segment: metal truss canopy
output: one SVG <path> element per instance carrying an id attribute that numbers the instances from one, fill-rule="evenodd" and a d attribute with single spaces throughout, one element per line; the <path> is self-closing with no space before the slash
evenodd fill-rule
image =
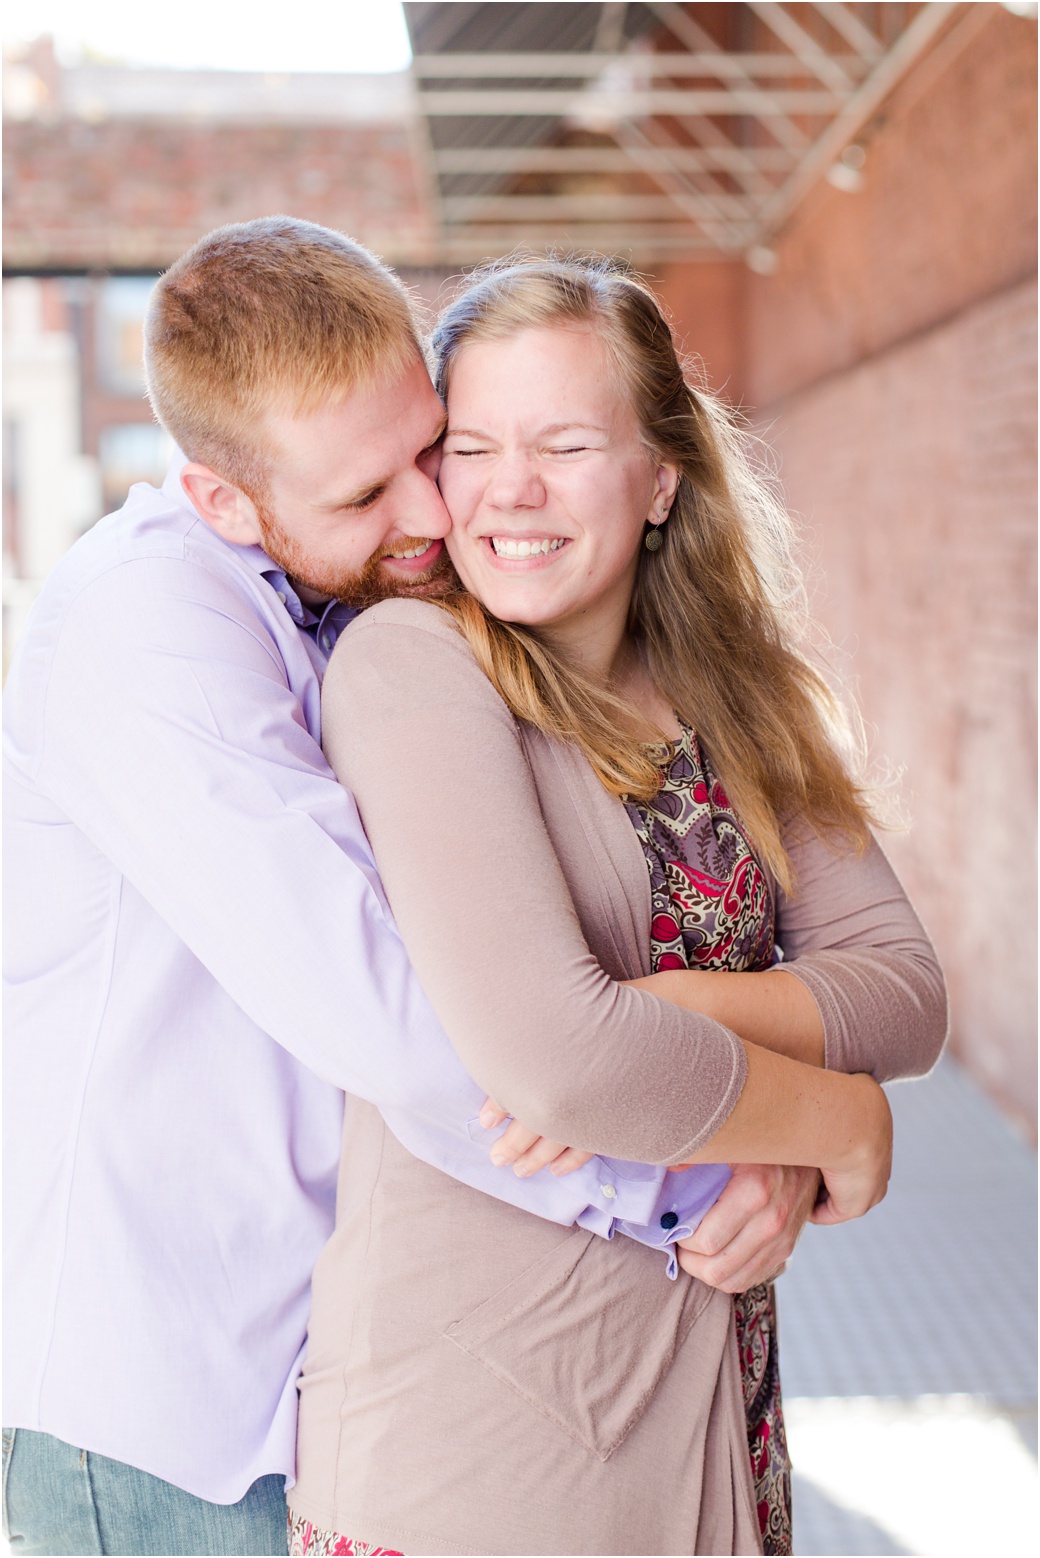
<path id="1" fill-rule="evenodd" d="M 428 137 L 429 164 L 444 260 L 461 263 L 524 244 L 627 251 L 639 260 L 729 256 L 762 251 L 815 182 L 828 173 L 839 188 L 855 189 L 863 154 L 855 139 L 902 76 L 955 13 L 976 8 L 954 4 L 765 3 L 737 4 L 405 4 L 414 49 L 413 78 Z"/>

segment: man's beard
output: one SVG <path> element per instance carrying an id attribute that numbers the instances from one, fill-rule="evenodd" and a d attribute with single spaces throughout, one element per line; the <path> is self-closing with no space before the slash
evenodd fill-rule
<path id="1" fill-rule="evenodd" d="M 323 559 L 307 554 L 296 539 L 286 533 L 266 507 L 254 499 L 264 550 L 294 583 L 302 585 L 326 598 L 336 598 L 358 609 L 364 609 L 384 599 L 404 597 L 433 598 L 444 597 L 461 587 L 446 550 L 442 550 L 427 572 L 406 577 L 398 576 L 381 568 L 382 560 L 391 553 L 381 548 L 356 572 L 330 566 Z M 397 551 L 414 550 L 425 538 L 404 537 L 394 543 Z"/>

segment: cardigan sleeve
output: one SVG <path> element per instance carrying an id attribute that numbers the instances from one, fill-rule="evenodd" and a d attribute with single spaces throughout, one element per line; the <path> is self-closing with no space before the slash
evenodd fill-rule
<path id="1" fill-rule="evenodd" d="M 394 600 L 368 610 L 343 633 L 330 662 L 323 689 L 323 742 L 331 766 L 355 796 L 393 912 L 422 985 L 470 1076 L 512 1114 L 539 1133 L 599 1154 L 650 1164 L 682 1162 L 711 1138 L 735 1105 L 746 1075 L 746 1055 L 737 1037 L 715 1021 L 609 979 L 585 943 L 569 891 L 547 833 L 517 724 L 448 618 L 431 603 Z"/>
<path id="2" fill-rule="evenodd" d="M 947 1032 L 947 1002 L 943 976 L 934 950 L 895 873 L 873 838 L 862 855 L 855 855 L 802 828 L 788 846 L 797 876 L 797 890 L 790 898 L 778 892 L 777 941 L 783 950 L 786 970 L 800 979 L 814 996 L 824 1024 L 826 1068 L 847 1072 L 869 1072 L 879 1081 L 924 1075 L 936 1062 Z"/>

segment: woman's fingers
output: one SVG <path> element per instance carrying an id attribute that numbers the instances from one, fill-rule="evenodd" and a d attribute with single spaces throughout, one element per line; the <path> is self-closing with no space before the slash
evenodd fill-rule
<path id="1" fill-rule="evenodd" d="M 485 1101 L 479 1113 L 479 1122 L 483 1129 L 491 1129 L 504 1122 L 508 1117 L 508 1113 L 498 1105 L 496 1101 L 489 1097 Z"/>

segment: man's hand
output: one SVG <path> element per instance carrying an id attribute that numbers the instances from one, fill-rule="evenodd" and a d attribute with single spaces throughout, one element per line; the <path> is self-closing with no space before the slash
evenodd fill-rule
<path id="1" fill-rule="evenodd" d="M 690 1237 L 677 1243 L 678 1262 L 684 1270 L 713 1287 L 735 1294 L 780 1275 L 799 1236 L 816 1203 L 821 1183 L 819 1171 L 812 1168 L 735 1164 L 729 1184 Z"/>
<path id="2" fill-rule="evenodd" d="M 491 1150 L 490 1159 L 497 1167 L 512 1164 L 514 1173 L 520 1177 L 529 1177 L 547 1165 L 554 1176 L 565 1175 L 585 1165 L 594 1155 L 545 1138 L 530 1130 L 517 1120 L 513 1120 Z M 493 1099 L 487 1098 L 480 1112 L 479 1119 L 482 1128 L 491 1129 L 510 1117 Z"/>

